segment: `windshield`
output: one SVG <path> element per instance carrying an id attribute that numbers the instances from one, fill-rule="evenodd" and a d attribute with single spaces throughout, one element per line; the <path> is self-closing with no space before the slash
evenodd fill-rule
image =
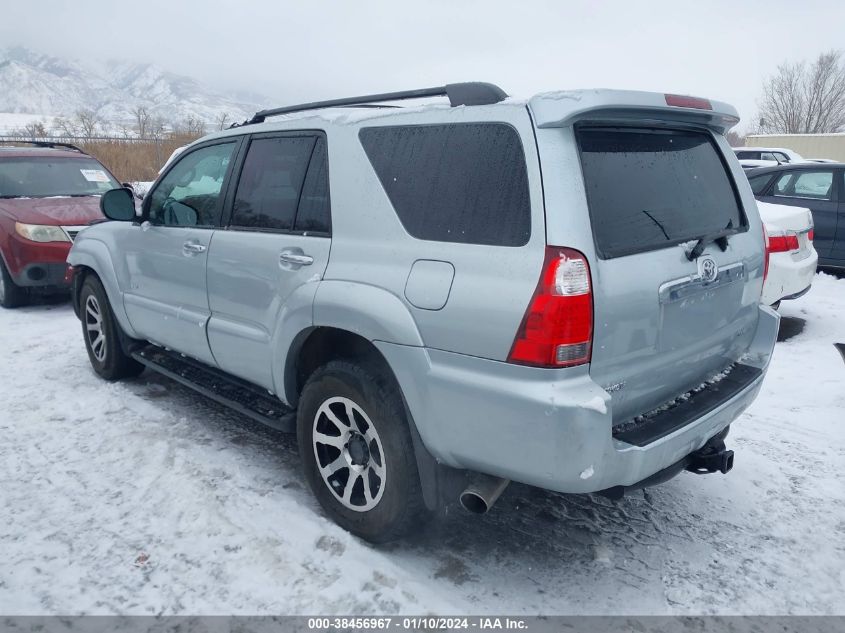
<path id="1" fill-rule="evenodd" d="M 120 185 L 104 168 L 99 162 L 91 158 L 16 157 L 0 159 L 0 198 L 68 196 L 82 196 L 99 195 Z"/>
<path id="2" fill-rule="evenodd" d="M 732 182 L 715 144 L 708 134 L 702 132 L 660 129 L 584 128 L 578 134 L 584 178 L 597 247 L 603 259 L 661 248 L 727 230 L 737 230 L 746 226 Z"/>

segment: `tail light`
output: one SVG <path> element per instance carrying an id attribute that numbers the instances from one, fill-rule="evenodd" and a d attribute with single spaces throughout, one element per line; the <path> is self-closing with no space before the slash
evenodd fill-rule
<path id="1" fill-rule="evenodd" d="M 807 236 L 809 241 L 813 241 L 814 237 L 814 230 L 812 229 L 808 232 L 808 236 Z"/>
<path id="2" fill-rule="evenodd" d="M 798 233 L 791 231 L 785 231 L 780 229 L 768 228 L 769 253 L 797 251 L 801 248 L 798 240 Z"/>
<path id="3" fill-rule="evenodd" d="M 541 277 L 515 338 L 507 362 L 543 367 L 568 367 L 588 363 L 591 355 L 593 324 L 593 309 L 589 265 L 584 255 L 574 249 L 548 246 L 545 253 L 545 259 Z"/>
<path id="4" fill-rule="evenodd" d="M 712 105 L 709 100 L 702 98 L 683 95 L 669 94 L 665 94 L 665 100 L 667 105 L 677 107 L 693 108 L 697 109 L 712 110 Z"/>
<path id="5" fill-rule="evenodd" d="M 770 250 L 770 241 L 768 232 L 764 224 L 763 226 L 764 244 L 764 249 L 765 253 L 764 258 L 764 283 L 767 278 L 769 268 Z"/>

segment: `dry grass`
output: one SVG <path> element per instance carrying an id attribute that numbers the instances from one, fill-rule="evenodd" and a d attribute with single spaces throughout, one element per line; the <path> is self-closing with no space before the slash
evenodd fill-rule
<path id="1" fill-rule="evenodd" d="M 75 142 L 79 147 L 102 162 L 121 182 L 142 181 L 153 181 L 157 176 L 160 168 L 175 149 L 193 141 L 197 137 L 185 135 L 175 135 L 164 139 L 153 141 L 136 141 L 117 139 L 80 141 Z"/>

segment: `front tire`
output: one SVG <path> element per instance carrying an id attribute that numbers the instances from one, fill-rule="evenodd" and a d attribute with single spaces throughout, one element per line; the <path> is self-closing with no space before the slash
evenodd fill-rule
<path id="1" fill-rule="evenodd" d="M 299 449 L 307 481 L 321 505 L 333 520 L 345 529 L 370 542 L 383 543 L 403 537 L 421 525 L 429 515 L 423 499 L 412 440 L 403 401 L 394 382 L 374 364 L 335 360 L 314 371 L 303 389 L 298 408 L 297 425 Z"/>
<path id="2" fill-rule="evenodd" d="M 87 352 L 93 369 L 101 377 L 109 381 L 138 376 L 145 367 L 126 354 L 121 346 L 119 334 L 119 326 L 115 319 L 107 296 L 100 280 L 95 276 L 89 275 L 83 283 L 80 293 L 79 302 L 83 336 Z"/>
<path id="3" fill-rule="evenodd" d="M 19 307 L 26 304 L 28 300 L 28 295 L 25 290 L 17 285 L 12 278 L 6 267 L 2 257 L 0 257 L 0 306 L 7 309 Z"/>

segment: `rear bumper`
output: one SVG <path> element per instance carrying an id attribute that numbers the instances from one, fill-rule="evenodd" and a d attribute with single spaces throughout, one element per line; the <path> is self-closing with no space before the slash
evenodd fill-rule
<path id="1" fill-rule="evenodd" d="M 778 301 L 787 299 L 796 298 L 808 291 L 816 272 L 818 261 L 818 253 L 813 249 L 810 256 L 798 261 L 794 261 L 789 253 L 771 253 L 768 276 L 763 286 L 761 301 L 767 305 L 771 305 Z"/>
<path id="2" fill-rule="evenodd" d="M 733 397 L 689 423 L 641 447 L 613 438 L 609 395 L 590 379 L 588 367 L 559 370 L 534 369 L 434 350 L 383 343 L 376 343 L 394 370 L 423 443 L 436 459 L 450 466 L 472 470 L 561 492 L 595 492 L 619 486 L 632 486 L 679 462 L 731 424 L 753 401 L 759 391 L 777 336 L 779 317 L 770 309 L 761 305 L 757 332 L 741 363 L 761 369 L 761 374 Z"/>

